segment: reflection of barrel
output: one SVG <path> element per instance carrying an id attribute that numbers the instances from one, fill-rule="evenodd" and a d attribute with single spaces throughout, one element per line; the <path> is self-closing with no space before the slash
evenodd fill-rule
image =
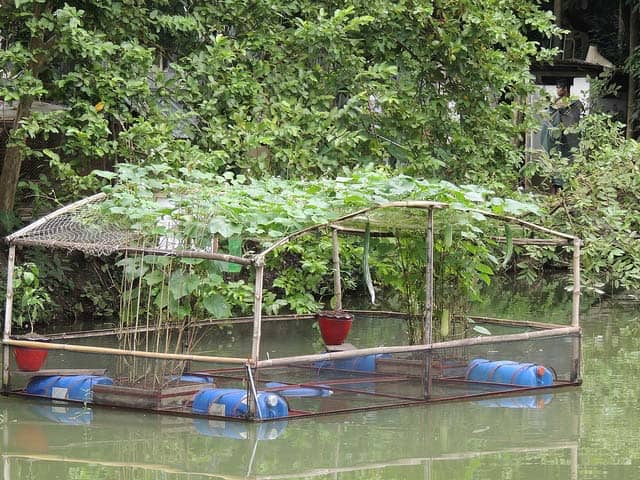
<path id="1" fill-rule="evenodd" d="M 514 408 L 519 409 L 538 409 L 543 408 L 552 401 L 554 395 L 550 394 L 542 395 L 535 396 L 531 395 L 503 398 L 499 398 L 477 401 L 476 403 L 485 407 Z"/>
<path id="2" fill-rule="evenodd" d="M 237 417 L 243 418 L 247 416 L 247 391 L 242 389 L 220 388 L 205 388 L 198 393 L 194 398 L 192 408 L 193 413 L 197 414 L 218 416 Z M 285 399 L 273 392 L 258 392 L 256 419 L 260 419 L 279 418 L 288 416 L 288 405 Z"/>
<path id="3" fill-rule="evenodd" d="M 554 375 L 550 370 L 541 365 L 530 363 L 520 363 L 507 360 L 494 361 L 478 358 L 472 360 L 469 364 L 465 376 L 467 380 L 482 382 L 489 382 L 519 386 L 539 387 L 552 385 L 554 380 Z"/>
<path id="4" fill-rule="evenodd" d="M 277 421 L 254 424 L 247 424 L 246 422 L 215 420 L 210 420 L 202 418 L 195 418 L 194 423 L 197 432 L 203 435 L 215 437 L 220 437 L 236 439 L 245 439 L 254 437 L 251 430 L 255 429 L 255 435 L 258 440 L 272 440 L 280 436 L 287 426 L 287 421 Z"/>
<path id="5" fill-rule="evenodd" d="M 25 392 L 29 394 L 43 396 L 58 399 L 73 400 L 86 402 L 92 400 L 92 386 L 96 384 L 113 385 L 112 379 L 107 377 L 91 375 L 77 375 L 67 376 L 55 375 L 53 376 L 37 376 L 32 378 L 25 388 Z"/>
<path id="6" fill-rule="evenodd" d="M 374 372 L 376 369 L 376 360 L 379 358 L 391 358 L 391 354 L 374 354 L 363 356 L 344 359 L 330 360 L 325 360 L 314 363 L 314 367 L 322 369 L 331 369 L 346 370 L 368 372 Z"/>

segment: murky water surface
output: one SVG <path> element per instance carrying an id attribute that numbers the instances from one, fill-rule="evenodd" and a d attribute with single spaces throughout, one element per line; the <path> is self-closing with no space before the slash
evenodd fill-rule
<path id="1" fill-rule="evenodd" d="M 12 398 L 0 398 L 0 439 L 3 479 L 234 479 L 238 478 L 275 479 L 303 478 L 312 479 L 527 479 L 631 479 L 640 477 L 640 305 L 624 296 L 617 301 L 594 305 L 583 313 L 583 386 L 542 394 L 526 405 L 533 408 L 508 408 L 492 402 L 460 402 L 259 424 L 209 421 L 97 408 L 83 409 Z M 295 353 L 297 348 L 292 335 L 287 341 L 273 342 L 274 356 Z M 378 337 L 382 332 L 369 333 L 360 341 Z"/>

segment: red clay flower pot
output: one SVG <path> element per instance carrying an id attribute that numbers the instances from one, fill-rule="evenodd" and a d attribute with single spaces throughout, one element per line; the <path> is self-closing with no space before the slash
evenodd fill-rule
<path id="1" fill-rule="evenodd" d="M 328 312 L 320 312 L 316 314 L 321 334 L 326 345 L 339 345 L 343 344 L 348 335 L 349 332 L 352 325 L 353 316 L 349 313 L 334 311 Z"/>
<path id="2" fill-rule="evenodd" d="M 48 354 L 48 350 L 23 347 L 14 347 L 13 351 L 18 367 L 21 371 L 33 372 L 41 369 L 45 361 Z"/>
<path id="3" fill-rule="evenodd" d="M 32 372 L 39 371 L 43 365 L 47 357 L 48 353 L 48 349 L 43 349 L 28 347 L 14 347 L 13 352 L 18 368 L 22 371 Z M 51 340 L 45 336 L 43 336 L 32 332 L 27 334 L 11 336 L 12 339 L 46 343 Z"/>

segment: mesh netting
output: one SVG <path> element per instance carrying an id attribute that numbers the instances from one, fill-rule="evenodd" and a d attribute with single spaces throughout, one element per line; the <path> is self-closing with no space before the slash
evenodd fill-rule
<path id="1" fill-rule="evenodd" d="M 72 250 L 77 250 L 96 256 L 107 255 L 133 244 L 139 238 L 130 231 L 119 227 L 106 219 L 99 206 L 104 199 L 104 195 L 96 195 L 83 201 L 59 210 L 9 237 L 12 242 L 30 244 Z"/>

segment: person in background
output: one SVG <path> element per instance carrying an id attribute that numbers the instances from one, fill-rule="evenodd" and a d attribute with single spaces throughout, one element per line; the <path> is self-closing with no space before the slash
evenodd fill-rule
<path id="1" fill-rule="evenodd" d="M 544 122 L 541 133 L 541 143 L 546 152 L 551 155 L 558 152 L 561 157 L 566 158 L 571 162 L 573 153 L 572 150 L 578 147 L 579 139 L 577 133 L 569 132 L 566 130 L 578 123 L 582 114 L 583 106 L 580 100 L 576 98 L 571 98 L 570 93 L 571 80 L 563 78 L 556 81 L 556 91 L 557 97 L 549 108 L 549 119 Z M 563 178 L 556 177 L 552 178 L 551 192 L 555 193 L 563 187 L 564 183 Z"/>

